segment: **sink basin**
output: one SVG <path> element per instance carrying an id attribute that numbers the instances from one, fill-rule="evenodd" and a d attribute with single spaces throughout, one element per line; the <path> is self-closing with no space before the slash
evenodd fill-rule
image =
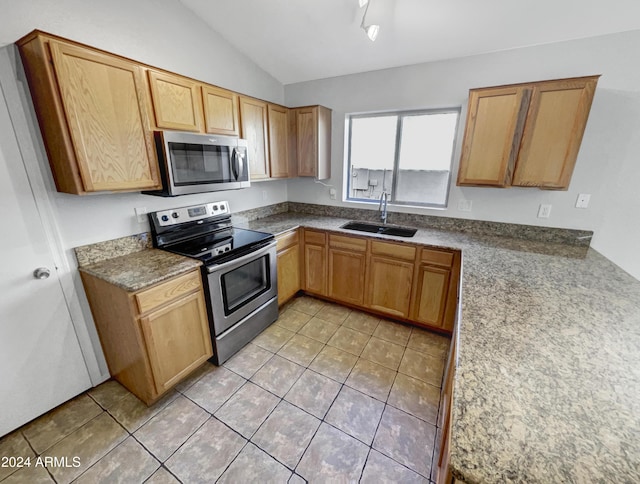
<path id="1" fill-rule="evenodd" d="M 350 222 L 340 227 L 345 229 L 380 234 L 404 237 L 413 237 L 417 231 L 417 229 L 404 227 L 365 222 Z"/>

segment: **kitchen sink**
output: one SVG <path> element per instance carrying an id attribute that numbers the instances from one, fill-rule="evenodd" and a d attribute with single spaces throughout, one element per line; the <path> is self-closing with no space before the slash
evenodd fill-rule
<path id="1" fill-rule="evenodd" d="M 403 237 L 413 237 L 417 231 L 417 229 L 399 226 L 386 225 L 382 224 L 366 222 L 357 222 L 353 221 L 343 225 L 341 228 L 358 231 Z"/>

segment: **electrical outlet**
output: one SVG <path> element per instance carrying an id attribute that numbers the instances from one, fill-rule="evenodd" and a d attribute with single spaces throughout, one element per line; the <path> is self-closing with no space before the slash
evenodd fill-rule
<path id="1" fill-rule="evenodd" d="M 146 207 L 139 207 L 134 209 L 137 219 L 138 223 L 144 223 L 147 219 L 147 215 L 148 211 Z"/>
<path id="2" fill-rule="evenodd" d="M 540 204 L 537 216 L 539 218 L 549 218 L 550 216 L 552 205 L 548 204 Z"/>
<path id="3" fill-rule="evenodd" d="M 337 194 L 336 189 L 332 188 L 329 191 L 330 199 L 335 200 Z"/>
<path id="4" fill-rule="evenodd" d="M 464 199 L 458 201 L 458 210 L 460 211 L 467 212 L 471 212 L 472 208 L 472 201 L 470 200 L 464 200 Z"/>
<path id="5" fill-rule="evenodd" d="M 575 207 L 578 208 L 584 209 L 588 208 L 589 203 L 590 199 L 590 194 L 579 194 L 576 203 Z"/>
<path id="6" fill-rule="evenodd" d="M 268 195 L 266 190 L 262 190 L 262 200 L 265 201 L 268 199 Z"/>

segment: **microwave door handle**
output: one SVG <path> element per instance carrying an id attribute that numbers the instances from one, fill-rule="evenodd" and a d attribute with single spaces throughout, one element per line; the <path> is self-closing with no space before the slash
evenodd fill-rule
<path id="1" fill-rule="evenodd" d="M 238 149 L 234 147 L 232 155 L 232 168 L 235 179 L 238 180 L 242 174 L 244 170 L 244 164 L 243 157 Z"/>
<path id="2" fill-rule="evenodd" d="M 237 160 L 238 156 L 238 150 L 235 148 L 233 148 L 231 158 L 231 168 L 235 179 L 237 180 L 239 175 L 238 172 L 238 164 Z"/>
<path id="3" fill-rule="evenodd" d="M 244 155 L 239 151 L 241 150 L 236 149 L 237 155 L 236 153 L 236 158 L 238 162 L 239 167 L 238 172 L 236 179 L 239 179 L 242 175 L 244 171 Z"/>

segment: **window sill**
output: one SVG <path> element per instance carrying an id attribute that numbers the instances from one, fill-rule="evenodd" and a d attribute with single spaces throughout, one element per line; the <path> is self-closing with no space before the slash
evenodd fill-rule
<path id="1" fill-rule="evenodd" d="M 412 209 L 446 211 L 448 207 L 441 205 L 432 205 L 424 204 L 408 203 L 408 204 L 392 202 L 388 202 L 386 207 L 397 208 L 402 208 L 412 210 Z M 345 203 L 362 206 L 367 208 L 373 206 L 377 208 L 381 202 L 378 200 L 364 200 L 344 199 L 343 202 Z"/>

